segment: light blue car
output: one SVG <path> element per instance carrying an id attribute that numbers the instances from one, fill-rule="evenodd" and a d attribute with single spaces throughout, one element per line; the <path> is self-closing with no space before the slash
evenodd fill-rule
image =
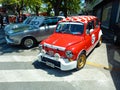
<path id="1" fill-rule="evenodd" d="M 30 48 L 34 47 L 37 43 L 46 38 L 53 33 L 57 23 L 60 20 L 64 18 L 58 17 L 46 17 L 40 16 L 36 16 L 34 17 L 33 17 L 26 19 L 23 23 L 19 24 L 11 24 L 5 27 L 4 31 L 5 29 L 5 32 L 6 36 L 5 36 L 7 44 L 21 45 L 26 48 Z"/>

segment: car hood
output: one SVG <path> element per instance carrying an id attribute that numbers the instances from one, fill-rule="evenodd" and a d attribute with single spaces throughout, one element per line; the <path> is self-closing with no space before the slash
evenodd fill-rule
<path id="1" fill-rule="evenodd" d="M 20 24 L 10 24 L 6 26 L 4 30 L 7 31 L 12 29 L 21 27 L 27 25 L 23 23 L 18 23 Z"/>
<path id="2" fill-rule="evenodd" d="M 81 42 L 83 39 L 82 35 L 78 35 L 68 34 L 60 34 L 56 33 L 52 35 L 43 42 L 51 45 L 53 45 L 58 46 L 66 48 L 69 46 L 76 44 L 79 42 Z"/>
<path id="3" fill-rule="evenodd" d="M 5 29 L 5 33 L 7 34 L 11 34 L 19 32 L 24 32 L 26 30 L 31 30 L 35 28 L 29 25 L 23 24 L 22 24 L 19 26 L 13 25 L 13 28 L 11 25 L 8 31 L 8 29 Z"/>

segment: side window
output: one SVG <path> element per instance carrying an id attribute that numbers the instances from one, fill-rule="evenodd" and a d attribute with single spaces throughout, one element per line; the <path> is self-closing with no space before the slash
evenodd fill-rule
<path id="1" fill-rule="evenodd" d="M 94 21 L 92 21 L 88 23 L 86 32 L 87 34 L 91 33 L 94 29 L 95 28 L 94 25 Z"/>
<path id="2" fill-rule="evenodd" d="M 91 30 L 89 29 L 94 29 L 94 21 L 90 22 L 89 22 L 87 26 L 87 30 L 88 29 Z"/>

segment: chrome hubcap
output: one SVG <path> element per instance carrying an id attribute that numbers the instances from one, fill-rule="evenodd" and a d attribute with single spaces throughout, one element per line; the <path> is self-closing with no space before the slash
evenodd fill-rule
<path id="1" fill-rule="evenodd" d="M 24 41 L 24 45 L 29 48 L 33 46 L 34 43 L 32 39 L 27 39 Z"/>

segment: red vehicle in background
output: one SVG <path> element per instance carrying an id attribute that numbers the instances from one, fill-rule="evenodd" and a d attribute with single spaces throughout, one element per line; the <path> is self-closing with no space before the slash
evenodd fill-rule
<path id="1" fill-rule="evenodd" d="M 49 37 L 41 42 L 39 46 L 40 50 L 40 54 L 38 55 L 39 61 L 40 62 L 44 63 L 49 66 L 54 68 L 55 67 L 65 71 L 68 70 L 74 69 L 76 68 L 78 70 L 84 67 L 84 66 L 86 62 L 86 56 L 93 50 L 96 45 L 99 46 L 101 45 L 102 41 L 102 32 L 100 28 L 100 23 L 97 17 L 93 16 L 71 16 L 73 17 L 68 17 L 59 22 L 55 30 L 54 34 L 53 34 Z"/>

